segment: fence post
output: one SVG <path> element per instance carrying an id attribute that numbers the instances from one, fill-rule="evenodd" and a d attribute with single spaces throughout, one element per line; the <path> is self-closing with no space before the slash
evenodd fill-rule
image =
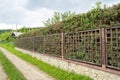
<path id="1" fill-rule="evenodd" d="M 106 68 L 106 33 L 105 28 L 102 28 L 100 29 L 101 33 L 101 55 L 102 59 L 101 57 L 102 61 L 101 59 L 102 63 L 102 68 Z"/>
<path id="2" fill-rule="evenodd" d="M 33 45 L 33 54 L 35 51 L 35 46 L 34 37 L 32 37 Z"/>
<path id="3" fill-rule="evenodd" d="M 41 37 L 43 37 L 43 44 L 42 42 L 43 46 L 43 54 L 45 54 L 45 43 L 46 45 L 45 40 L 45 35 Z"/>
<path id="4" fill-rule="evenodd" d="M 61 33 L 61 54 L 63 60 L 64 58 L 64 33 Z"/>

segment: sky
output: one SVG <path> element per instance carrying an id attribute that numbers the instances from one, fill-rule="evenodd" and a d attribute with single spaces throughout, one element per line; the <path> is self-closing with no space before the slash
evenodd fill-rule
<path id="1" fill-rule="evenodd" d="M 120 3 L 120 0 L 0 0 L 0 29 L 18 29 L 24 27 L 22 26 L 31 27 L 44 27 L 43 21 L 48 20 L 46 19 L 51 18 L 55 11 L 56 12 L 60 12 L 62 13 L 68 11 L 79 13 L 84 13 L 92 9 L 95 4 L 95 3 L 99 1 L 108 6 L 113 6 L 111 5 Z"/>

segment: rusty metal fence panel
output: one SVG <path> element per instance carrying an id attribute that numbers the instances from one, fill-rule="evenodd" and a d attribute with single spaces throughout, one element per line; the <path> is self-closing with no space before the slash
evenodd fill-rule
<path id="1" fill-rule="evenodd" d="M 41 53 L 45 52 L 44 51 L 44 36 L 37 36 L 39 37 L 34 37 L 34 46 L 33 44 L 34 48 L 34 51 Z"/>
<path id="2" fill-rule="evenodd" d="M 23 48 L 27 49 L 24 47 L 28 46 L 24 44 L 27 42 L 26 39 L 27 38 L 19 38 L 21 39 L 16 39 L 15 42 L 15 46 L 22 48 Z"/>
<path id="3" fill-rule="evenodd" d="M 107 52 L 107 67 L 118 69 L 120 70 L 120 27 L 114 27 L 112 28 L 107 28 L 106 31 L 107 38 L 106 36 L 107 40 L 106 45 L 107 49 L 106 54 Z"/>
<path id="4" fill-rule="evenodd" d="M 32 51 L 34 50 L 34 38 L 32 37 L 25 37 L 27 38 L 16 39 L 15 44 L 15 46 L 26 49 Z"/>
<path id="5" fill-rule="evenodd" d="M 26 41 L 22 44 L 26 45 L 25 48 L 25 49 L 29 50 L 34 51 L 34 38 L 32 37 L 27 37 L 27 39 L 26 37 L 24 41 Z"/>
<path id="6" fill-rule="evenodd" d="M 23 43 L 22 39 L 24 39 L 24 38 L 18 39 L 18 37 L 15 41 L 15 46 L 22 48 L 24 47 L 22 45 Z"/>
<path id="7" fill-rule="evenodd" d="M 82 32 L 70 33 L 65 33 L 65 38 L 64 51 L 65 49 L 64 57 L 68 59 L 73 59 L 71 60 L 79 61 L 92 64 L 101 65 L 101 55 L 100 48 L 101 50 L 100 41 L 100 31 L 98 28 L 97 30 L 81 31 Z"/>
<path id="8" fill-rule="evenodd" d="M 52 35 L 46 35 L 44 41 L 45 39 L 44 44 L 44 48 L 45 54 L 47 54 L 55 56 L 61 57 L 61 34 L 54 34 Z"/>

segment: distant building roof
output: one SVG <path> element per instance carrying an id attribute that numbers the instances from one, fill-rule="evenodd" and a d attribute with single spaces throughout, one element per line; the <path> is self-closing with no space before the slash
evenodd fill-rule
<path id="1" fill-rule="evenodd" d="M 21 35 L 22 34 L 24 33 L 18 32 L 12 32 L 11 36 L 13 37 L 17 37 Z"/>

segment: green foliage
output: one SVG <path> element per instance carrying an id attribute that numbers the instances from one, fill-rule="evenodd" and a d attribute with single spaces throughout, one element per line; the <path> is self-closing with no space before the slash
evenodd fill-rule
<path id="1" fill-rule="evenodd" d="M 67 14 L 67 12 L 62 14 L 56 12 L 53 18 L 54 19 L 47 19 L 49 20 L 45 22 L 46 27 L 41 28 L 37 30 L 30 32 L 21 36 L 21 37 L 30 36 L 38 36 L 42 35 L 51 34 L 65 32 L 72 32 L 84 30 L 93 29 L 99 28 L 105 26 L 103 27 L 108 27 L 120 25 L 120 4 L 114 5 L 112 6 L 114 7 L 111 7 L 107 8 L 105 4 L 103 9 L 102 7 L 101 9 L 101 4 L 102 6 L 101 2 L 97 2 L 96 4 L 96 8 L 95 8 L 90 11 L 86 13 L 80 14 L 75 15 L 73 14 L 75 13 L 68 12 Z M 69 13 L 70 14 L 75 16 L 70 17 L 70 15 L 69 16 L 69 18 L 66 18 L 66 15 L 67 17 Z M 58 16 L 62 15 L 60 16 L 62 16 L 62 18 Z M 50 21 L 54 20 L 53 21 L 53 22 Z"/>
<path id="2" fill-rule="evenodd" d="M 69 58 L 74 59 L 79 59 L 77 60 L 81 59 L 82 61 L 85 56 L 85 52 L 83 51 L 79 52 L 76 52 L 73 54 L 69 56 Z"/>
<path id="3" fill-rule="evenodd" d="M 101 9 L 101 6 L 102 2 L 96 2 L 96 8 Z"/>
<path id="4" fill-rule="evenodd" d="M 47 20 L 44 22 L 43 22 L 45 26 L 49 26 L 60 22 L 68 19 L 69 18 L 73 17 L 75 14 L 75 12 L 71 13 L 73 12 L 69 11 L 67 12 L 62 13 L 56 12 L 54 12 L 54 14 L 52 18 L 50 19 L 49 17 L 48 20 Z"/>
<path id="5" fill-rule="evenodd" d="M 2 33 L 11 31 L 11 29 L 7 29 L 5 30 L 0 30 L 0 34 L 2 34 Z"/>
<path id="6" fill-rule="evenodd" d="M 27 80 L 25 78 L 22 74 L 12 63 L 12 62 L 8 60 L 4 54 L 0 51 L 0 61 L 3 67 L 3 68 L 7 74 L 8 75 L 8 79 L 11 80 Z"/>
<path id="7" fill-rule="evenodd" d="M 36 30 L 38 28 L 29 28 L 23 27 L 23 28 L 16 30 L 0 30 L 0 41 L 10 42 L 15 40 L 14 39 L 11 35 L 12 33 L 13 32 L 19 32 L 26 33 L 33 30 Z"/>
<path id="8" fill-rule="evenodd" d="M 7 42 L 13 41 L 15 39 L 11 37 L 12 32 L 5 32 L 0 35 L 0 40 Z"/>
<path id="9" fill-rule="evenodd" d="M 24 25 L 24 27 L 16 31 L 21 32 L 25 33 L 30 31 L 32 29 L 28 28 L 27 29 Z"/>
<path id="10" fill-rule="evenodd" d="M 59 68 L 57 68 L 48 64 L 43 62 L 44 61 L 41 61 L 36 58 L 31 56 L 31 55 L 23 53 L 17 50 L 16 51 L 13 47 L 5 46 L 4 44 L 4 48 L 5 48 L 14 54 L 26 61 L 31 63 L 32 64 L 36 66 L 41 70 L 46 72 L 47 73 L 51 76 L 55 78 L 57 80 L 94 80 L 90 78 L 82 75 L 77 74 L 72 72 L 68 72 L 63 70 Z"/>

